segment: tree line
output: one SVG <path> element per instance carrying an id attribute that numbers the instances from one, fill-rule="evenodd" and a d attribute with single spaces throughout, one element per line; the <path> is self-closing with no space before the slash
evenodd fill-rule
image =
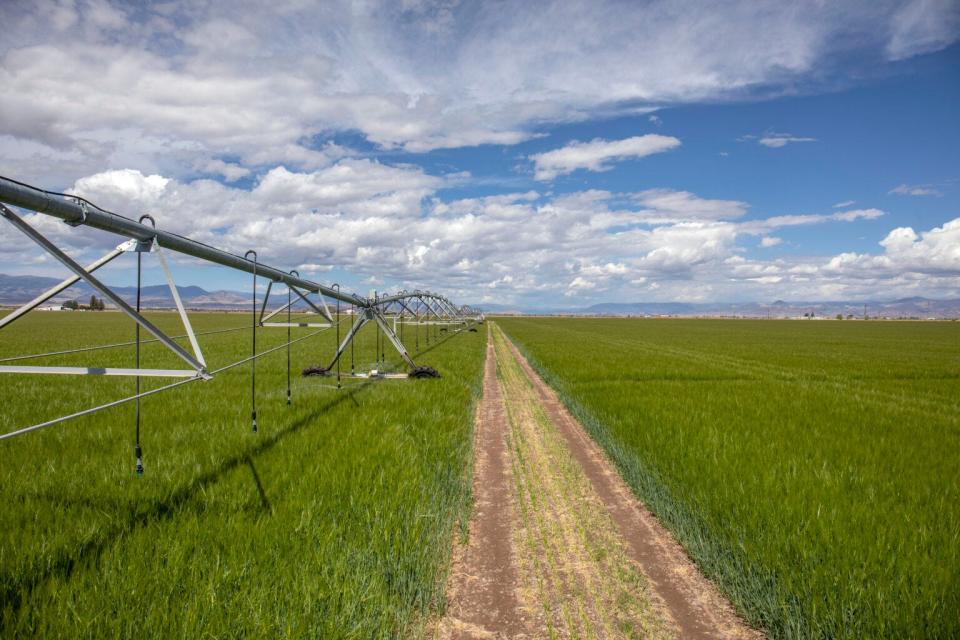
<path id="1" fill-rule="evenodd" d="M 91 295 L 89 302 L 86 305 L 80 304 L 78 300 L 69 300 L 63 303 L 61 307 L 62 309 L 75 310 L 85 310 L 100 311 L 105 310 L 105 304 L 102 298 Z"/>

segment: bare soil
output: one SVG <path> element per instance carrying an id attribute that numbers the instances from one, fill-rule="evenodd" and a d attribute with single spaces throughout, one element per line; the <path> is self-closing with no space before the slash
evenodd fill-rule
<path id="1" fill-rule="evenodd" d="M 453 568 L 448 585 L 446 616 L 437 627 L 437 636 L 441 638 L 523 638 L 526 625 L 520 613 L 516 593 L 516 572 L 512 552 L 513 492 L 508 453 L 504 435 L 507 429 L 505 408 L 500 387 L 496 377 L 496 362 L 492 341 L 488 341 L 482 399 L 477 410 L 475 429 L 475 453 L 473 490 L 474 506 L 470 523 L 468 543 L 455 549 Z"/>
<path id="2" fill-rule="evenodd" d="M 474 506 L 467 545 L 458 545 L 449 582 L 447 615 L 433 627 L 437 638 L 550 638 L 584 637 L 607 638 L 762 638 L 762 634 L 746 625 L 719 591 L 698 570 L 679 545 L 629 489 L 605 455 L 501 331 L 490 323 L 483 396 L 477 415 L 475 451 Z"/>

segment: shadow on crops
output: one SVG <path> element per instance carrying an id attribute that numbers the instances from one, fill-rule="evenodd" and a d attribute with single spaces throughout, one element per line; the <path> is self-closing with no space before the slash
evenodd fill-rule
<path id="1" fill-rule="evenodd" d="M 75 496 L 62 493 L 55 493 L 48 491 L 36 491 L 32 492 L 27 491 L 11 498 L 22 504 L 44 501 L 49 503 L 49 508 L 60 509 L 70 509 L 78 506 L 102 511 L 107 510 L 120 510 L 125 508 L 130 504 L 127 498 L 117 498 L 101 496 L 94 497 L 84 496 Z"/>
<path id="2" fill-rule="evenodd" d="M 245 461 L 249 467 L 260 498 L 262 507 L 264 511 L 272 513 L 272 506 L 268 499 L 258 473 L 251 457 L 248 455 Z"/>
<path id="3" fill-rule="evenodd" d="M 189 501 L 241 465 L 249 465 L 264 508 L 270 510 L 270 505 L 253 463 L 254 458 L 271 449 L 280 441 L 304 429 L 320 414 L 348 400 L 357 401 L 352 397 L 370 387 L 371 383 L 365 382 L 344 390 L 332 399 L 289 425 L 268 435 L 262 433 L 256 444 L 239 454 L 226 460 L 219 466 L 198 477 L 189 485 L 173 493 L 168 499 L 156 502 L 147 509 L 130 515 L 126 522 L 117 527 L 113 532 L 71 548 L 71 551 L 62 551 L 54 558 L 16 584 L 5 584 L 0 587 L 0 602 L 4 608 L 0 612 L 0 631 L 9 623 L 15 623 L 25 598 L 51 578 L 69 579 L 75 570 L 86 563 L 95 564 L 103 552 L 111 547 L 115 541 L 134 532 L 139 528 L 155 522 L 162 522 L 176 516 Z"/>

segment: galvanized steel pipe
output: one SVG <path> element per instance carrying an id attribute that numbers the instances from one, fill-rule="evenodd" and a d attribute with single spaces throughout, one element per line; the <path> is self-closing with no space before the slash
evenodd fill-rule
<path id="1" fill-rule="evenodd" d="M 141 240 L 155 239 L 163 248 L 248 273 L 254 273 L 254 263 L 242 257 L 176 234 L 142 224 L 131 219 L 90 206 L 81 201 L 59 196 L 0 177 L 0 201 L 22 208 L 61 219 L 71 225 L 91 227 L 126 237 Z M 280 282 L 364 308 L 372 307 L 371 301 L 336 289 L 295 276 L 285 271 L 258 263 L 256 273 L 275 282 Z"/>

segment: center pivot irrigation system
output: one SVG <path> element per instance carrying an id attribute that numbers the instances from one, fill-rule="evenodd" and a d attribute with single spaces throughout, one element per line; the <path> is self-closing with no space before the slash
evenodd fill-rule
<path id="1" fill-rule="evenodd" d="M 305 367 L 303 375 L 337 376 L 337 388 L 341 387 L 341 377 L 370 379 L 436 377 L 434 368 L 417 365 L 402 342 L 404 324 L 427 325 L 427 341 L 432 327 L 434 332 L 476 330 L 474 325 L 484 320 L 479 310 L 457 305 L 441 295 L 424 290 L 402 291 L 392 295 L 366 297 L 342 292 L 337 284 L 329 286 L 302 279 L 296 271 L 287 272 L 258 262 L 256 250 L 249 250 L 243 257 L 158 228 L 152 216 L 144 215 L 137 221 L 102 209 L 81 197 L 47 191 L 0 176 L 0 215 L 74 274 L 0 320 L 0 330 L 82 280 L 135 322 L 135 341 L 123 343 L 4 358 L 0 362 L 12 362 L 42 357 L 128 346 L 136 346 L 135 367 L 129 368 L 68 367 L 0 364 L 0 373 L 130 376 L 136 378 L 136 392 L 131 396 L 0 435 L 0 441 L 135 400 L 137 474 L 143 473 L 140 439 L 140 398 L 200 380 L 209 380 L 222 371 L 250 362 L 251 374 L 251 415 L 253 432 L 257 431 L 256 390 L 256 359 L 281 349 L 287 349 L 287 405 L 291 404 L 290 379 L 290 346 L 335 327 L 338 347 L 328 364 Z M 244 327 L 195 334 L 164 255 L 167 250 L 251 274 L 253 279 L 250 356 L 211 371 L 207 366 L 196 336 L 248 329 Z M 112 233 L 127 238 L 121 244 L 84 268 L 5 204 L 58 218 L 72 227 L 84 226 Z M 142 255 L 148 253 L 156 254 L 186 334 L 170 337 L 141 314 Z M 135 306 L 130 304 L 92 273 L 125 253 L 136 253 L 137 291 Z M 372 321 L 378 328 L 378 365 L 367 372 L 357 371 L 352 359 L 354 340 L 361 328 Z M 186 363 L 186 369 L 141 368 L 141 343 L 159 342 Z M 287 343 L 257 353 L 257 328 L 287 328 Z M 409 369 L 405 372 L 384 372 L 385 342 L 390 342 Z M 291 307 L 302 300 L 322 322 L 291 322 Z M 274 284 L 286 284 L 286 303 L 271 312 L 267 310 Z M 180 378 L 175 382 L 143 392 L 139 380 L 143 377 Z M 341 302 L 350 306 L 345 312 L 354 319 L 344 338 L 340 340 Z M 291 339 L 291 326 L 317 329 L 305 336 Z M 340 361 L 349 348 L 351 355 L 350 373 L 341 372 Z M 257 290 L 258 278 L 269 281 L 258 309 Z M 153 336 L 153 340 L 141 341 L 141 327 Z M 188 338 L 190 353 L 174 340 Z M 332 314 L 325 298 L 335 300 L 336 312 Z M 418 351 L 420 331 L 416 332 Z"/>

